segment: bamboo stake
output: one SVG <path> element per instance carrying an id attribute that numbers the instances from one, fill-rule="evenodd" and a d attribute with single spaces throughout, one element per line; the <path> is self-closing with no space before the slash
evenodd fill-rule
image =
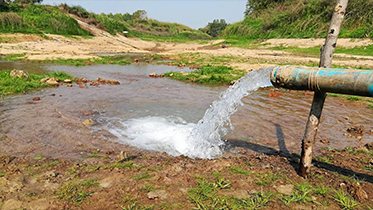
<path id="1" fill-rule="evenodd" d="M 314 148 L 318 127 L 325 99 L 327 95 L 325 92 L 315 91 L 310 113 L 306 127 L 304 136 L 302 140 L 302 147 L 301 158 L 299 168 L 299 173 L 302 177 L 306 177 L 310 171 L 311 164 L 312 160 L 312 156 Z M 325 43 L 321 49 L 321 53 L 319 67 L 329 68 L 331 66 L 335 48 L 340 30 L 341 24 L 345 15 L 348 2 L 348 0 L 337 0 L 334 10 L 331 22 L 326 39 Z"/>

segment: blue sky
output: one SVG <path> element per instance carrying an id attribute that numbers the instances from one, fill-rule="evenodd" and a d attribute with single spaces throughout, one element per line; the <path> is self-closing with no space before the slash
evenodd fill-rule
<path id="1" fill-rule="evenodd" d="M 211 22 L 215 19 L 224 19 L 229 23 L 237 22 L 243 19 L 244 15 L 245 7 L 247 0 L 166 0 L 82 0 L 78 1 L 74 0 L 44 0 L 43 4 L 57 5 L 63 3 L 70 5 L 79 5 L 91 12 L 98 13 L 132 13 L 137 10 L 145 10 L 149 18 L 167 22 L 175 22 L 183 24 L 196 29 L 206 26 L 208 22 Z"/>

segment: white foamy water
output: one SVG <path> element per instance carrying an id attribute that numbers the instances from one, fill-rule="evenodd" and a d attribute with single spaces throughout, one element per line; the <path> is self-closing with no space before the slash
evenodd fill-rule
<path id="1" fill-rule="evenodd" d="M 241 99 L 261 87 L 271 86 L 270 79 L 270 73 L 273 68 L 266 68 L 253 71 L 249 73 L 233 85 L 220 94 L 220 98 L 212 103 L 205 113 L 202 119 L 197 123 L 188 123 L 179 118 L 166 117 L 150 117 L 131 119 L 124 121 L 113 119 L 107 123 L 106 129 L 118 138 L 117 142 L 128 144 L 146 150 L 164 152 L 174 156 L 183 155 L 193 158 L 198 158 L 211 159 L 222 155 L 222 147 L 225 143 L 222 139 L 233 127 L 230 120 L 230 116 L 237 111 L 238 105 L 243 105 Z"/>

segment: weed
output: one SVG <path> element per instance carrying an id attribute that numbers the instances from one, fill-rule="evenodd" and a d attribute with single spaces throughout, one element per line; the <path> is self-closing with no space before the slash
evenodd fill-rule
<path id="1" fill-rule="evenodd" d="M 235 173 L 243 174 L 244 175 L 248 176 L 252 173 L 250 172 L 245 170 L 237 167 L 235 166 L 231 166 L 229 169 L 229 170 L 234 172 Z"/>
<path id="2" fill-rule="evenodd" d="M 276 173 L 257 174 L 256 175 L 259 179 L 260 180 L 256 180 L 255 183 L 259 185 L 266 185 L 270 184 L 274 181 L 282 177 L 280 175 L 277 171 Z"/>
<path id="3" fill-rule="evenodd" d="M 237 208 L 234 209 L 250 209 L 254 210 L 259 209 L 265 206 L 270 200 L 270 198 L 274 195 L 271 193 L 266 193 L 261 192 L 251 195 L 249 199 L 237 199 L 237 197 L 234 201 L 235 207 L 239 207 Z"/>
<path id="4" fill-rule="evenodd" d="M 350 95 L 352 96 L 347 96 L 347 99 L 350 101 L 362 101 L 362 98 L 358 96 L 354 96 Z"/>
<path id="5" fill-rule="evenodd" d="M 132 165 L 134 164 L 133 163 L 131 160 L 130 162 L 122 163 L 118 162 L 111 164 L 105 167 L 108 168 L 116 168 L 129 169 L 133 169 L 136 167 Z"/>
<path id="6" fill-rule="evenodd" d="M 337 201 L 340 206 L 344 209 L 349 210 L 355 209 L 359 204 L 350 196 L 344 191 L 342 190 L 335 190 L 334 193 L 333 199 Z"/>
<path id="7" fill-rule="evenodd" d="M 55 160 L 57 161 L 55 161 L 42 165 L 42 167 L 53 167 L 59 164 L 59 161 Z"/>
<path id="8" fill-rule="evenodd" d="M 219 189 L 226 189 L 230 188 L 231 182 L 232 181 L 226 180 L 223 178 L 220 179 L 215 182 L 215 187 Z"/>
<path id="9" fill-rule="evenodd" d="M 4 177 L 6 175 L 4 173 L 0 173 L 0 177 Z"/>
<path id="10" fill-rule="evenodd" d="M 59 188 L 59 189 L 56 194 L 58 199 L 62 199 L 75 204 L 74 205 L 78 206 L 82 203 L 83 203 L 85 199 L 93 193 L 93 191 L 88 191 L 89 188 L 94 187 L 98 187 L 97 180 L 83 180 L 85 181 L 78 182 L 78 181 L 73 183 L 67 184 Z"/>
<path id="11" fill-rule="evenodd" d="M 36 157 L 35 155 L 34 160 L 41 160 L 42 158 L 42 156 L 41 155 L 36 153 Z"/>
<path id="12" fill-rule="evenodd" d="M 315 194 L 323 196 L 326 196 L 329 192 L 330 188 L 326 186 L 322 185 L 319 186 L 315 188 L 314 189 Z"/>
<path id="13" fill-rule="evenodd" d="M 140 192 L 149 192 L 155 189 L 154 188 L 152 185 L 148 185 L 148 184 L 144 186 L 139 189 Z"/>
<path id="14" fill-rule="evenodd" d="M 133 178 L 135 178 L 137 180 L 148 179 L 152 177 L 148 172 L 144 172 L 138 175 L 133 176 Z"/>

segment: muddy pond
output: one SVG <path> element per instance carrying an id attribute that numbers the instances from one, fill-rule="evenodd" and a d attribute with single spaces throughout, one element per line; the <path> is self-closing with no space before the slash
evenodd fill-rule
<path id="1" fill-rule="evenodd" d="M 160 74 L 172 71 L 191 71 L 187 69 L 180 69 L 168 66 L 136 65 L 121 66 L 113 65 L 98 65 L 81 67 L 34 64 L 2 63 L 1 69 L 22 69 L 28 72 L 64 71 L 78 78 L 82 77 L 92 80 L 99 78 L 119 80 L 120 85 L 111 85 L 89 86 L 82 88 L 75 84 L 71 87 L 63 86 L 30 93 L 23 95 L 7 96 L 1 99 L 0 114 L 0 154 L 32 157 L 39 155 L 60 158 L 82 158 L 97 150 L 110 151 L 152 149 L 154 142 L 146 142 L 138 147 L 129 146 L 121 137 L 129 122 L 139 119 L 149 125 L 138 129 L 149 129 L 146 138 L 166 133 L 170 135 L 179 127 L 197 123 L 203 116 L 206 110 L 227 87 L 213 87 L 181 82 L 166 78 L 152 78 L 147 75 L 154 72 Z M 234 129 L 223 138 L 227 140 L 223 155 L 235 155 L 242 148 L 251 153 L 267 153 L 277 151 L 300 153 L 302 138 L 312 100 L 312 94 L 307 92 L 277 91 L 273 88 L 262 88 L 243 98 L 243 104 L 231 118 Z M 316 145 L 316 154 L 326 147 L 342 149 L 348 146 L 359 146 L 373 141 L 373 137 L 368 131 L 373 130 L 373 110 L 367 108 L 360 102 L 352 102 L 342 98 L 328 97 L 324 107 Z M 363 135 L 351 136 L 346 130 L 354 126 L 364 126 Z M 162 144 L 170 144 L 160 137 L 156 146 L 162 152 Z M 92 118 L 92 125 L 86 126 L 81 123 Z M 40 97 L 40 101 L 32 101 L 36 97 Z M 164 151 L 170 151 L 166 147 Z"/>

